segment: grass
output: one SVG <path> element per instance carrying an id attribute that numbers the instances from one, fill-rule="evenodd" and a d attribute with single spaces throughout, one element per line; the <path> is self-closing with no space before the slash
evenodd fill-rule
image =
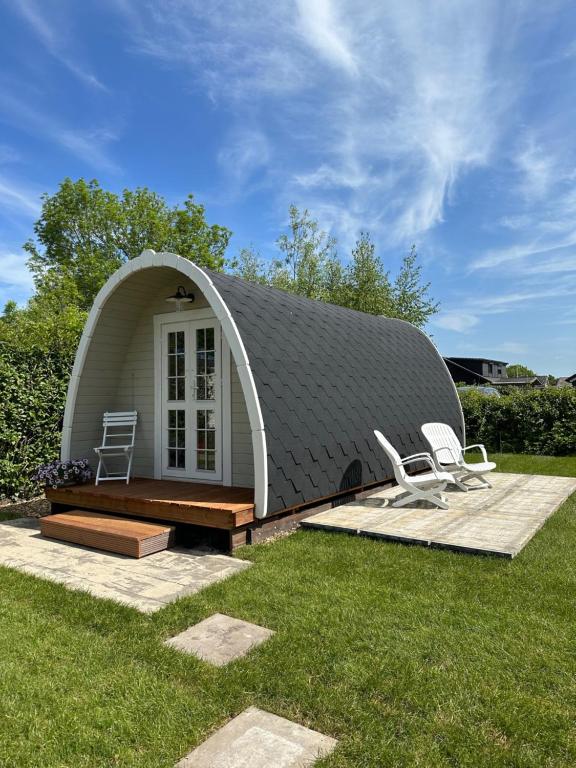
<path id="1" fill-rule="evenodd" d="M 317 768 L 411 766 L 552 768 L 576 765 L 576 663 L 575 606 L 576 494 L 549 521 L 516 560 L 478 557 L 322 532 L 304 531 L 276 542 L 243 549 L 239 556 L 255 561 L 253 568 L 150 616 L 7 569 L 0 569 L 0 765 L 12 768 L 100 768 L 105 767 L 172 768 L 178 759 L 246 706 L 255 705 L 339 738 L 339 748 Z M 218 610 L 275 629 L 276 636 L 247 657 L 219 670 L 163 646 L 161 641 Z M 576 458 L 504 457 L 500 464 L 508 470 L 576 474 Z"/>
<path id="2" fill-rule="evenodd" d="M 526 454 L 522 455 L 503 453 L 489 453 L 489 459 L 497 462 L 497 470 L 503 472 L 512 472 L 545 475 L 570 476 L 576 476 L 576 455 L 559 457 L 531 455 Z M 473 462 L 481 461 L 482 457 L 479 451 L 470 451 L 465 458 Z"/>

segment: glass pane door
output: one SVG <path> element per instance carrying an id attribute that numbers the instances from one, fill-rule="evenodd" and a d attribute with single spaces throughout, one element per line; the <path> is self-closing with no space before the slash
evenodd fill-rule
<path id="1" fill-rule="evenodd" d="M 195 400 L 193 404 L 195 431 L 195 459 L 197 476 L 221 478 L 221 464 L 220 445 L 221 441 L 220 426 L 221 375 L 220 366 L 220 337 L 219 328 L 214 322 L 204 324 L 195 324 L 194 330 L 195 338 Z"/>
<path id="2" fill-rule="evenodd" d="M 190 335 L 187 322 L 163 326 L 162 341 L 163 350 L 162 361 L 162 406 L 163 410 L 162 429 L 162 472 L 168 475 L 187 476 L 191 469 L 191 463 L 188 457 L 189 438 L 188 437 L 190 398 L 188 390 L 190 379 L 189 350 Z"/>
<path id="3" fill-rule="evenodd" d="M 220 327 L 216 320 L 206 321 L 168 322 L 162 325 L 162 470 L 163 475 L 192 479 L 220 480 L 222 476 L 221 441 L 221 358 Z"/>

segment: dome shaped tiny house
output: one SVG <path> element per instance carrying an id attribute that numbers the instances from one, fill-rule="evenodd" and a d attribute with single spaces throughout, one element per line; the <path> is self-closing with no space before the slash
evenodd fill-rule
<path id="1" fill-rule="evenodd" d="M 408 322 L 370 315 L 319 302 L 201 268 L 176 254 L 147 252 L 124 265 L 106 283 L 95 300 L 80 343 L 68 391 L 62 441 L 62 459 L 92 457 L 101 437 L 102 413 L 109 411 L 138 411 L 138 420 L 133 461 L 133 483 L 121 490 L 119 484 L 61 489 L 51 498 L 54 504 L 136 514 L 230 531 L 230 545 L 249 539 L 269 521 L 284 519 L 314 505 L 339 502 L 390 479 L 393 473 L 372 432 L 378 427 L 403 455 L 427 449 L 419 427 L 426 421 L 445 421 L 463 438 L 463 420 L 460 403 L 446 365 L 427 336 Z"/>

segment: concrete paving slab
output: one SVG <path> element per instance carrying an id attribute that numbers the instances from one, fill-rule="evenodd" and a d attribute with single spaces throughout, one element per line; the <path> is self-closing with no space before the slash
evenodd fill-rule
<path id="1" fill-rule="evenodd" d="M 195 593 L 207 586 L 250 567 L 249 562 L 209 551 L 178 548 L 153 554 L 139 560 L 122 555 L 88 549 L 82 546 L 41 537 L 38 519 L 22 518 L 16 520 L 0 521 L 0 564 L 15 568 L 30 574 L 61 583 L 70 588 L 86 591 L 97 597 L 112 599 L 146 613 L 156 611 L 178 598 Z"/>
<path id="2" fill-rule="evenodd" d="M 250 707 L 221 728 L 202 744 L 179 762 L 175 768 L 306 768 L 333 751 L 337 744 L 336 740 L 288 720 L 255 708 Z"/>
<path id="3" fill-rule="evenodd" d="M 233 660 L 244 656 L 253 648 L 263 643 L 274 634 L 272 630 L 235 618 L 220 613 L 216 613 L 172 638 L 166 640 L 165 644 L 180 651 L 194 655 L 217 666 L 223 666 Z"/>
<path id="4" fill-rule="evenodd" d="M 304 527 L 338 531 L 420 545 L 443 547 L 470 553 L 494 554 L 509 557 L 517 555 L 554 512 L 576 489 L 576 478 L 494 473 L 489 476 L 493 488 L 463 492 L 454 486 L 448 486 L 445 492 L 449 501 L 449 510 L 438 509 L 425 502 L 417 502 L 403 508 L 395 508 L 390 505 L 403 491 L 396 486 L 376 493 L 359 502 L 354 502 L 308 517 L 301 522 Z"/>

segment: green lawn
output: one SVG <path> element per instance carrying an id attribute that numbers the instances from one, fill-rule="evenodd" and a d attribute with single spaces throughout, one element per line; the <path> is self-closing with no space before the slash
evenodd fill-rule
<path id="1" fill-rule="evenodd" d="M 6 569 L 0 569 L 0 765 L 9 768 L 98 768 L 104 766 L 172 768 L 178 759 L 246 706 L 255 705 L 339 738 L 339 749 L 317 766 L 355 768 L 392 766 L 545 768 L 576 765 L 576 494 L 563 507 L 515 560 L 472 556 L 309 530 L 240 552 L 256 566 L 150 616 Z M 277 630 L 273 639 L 246 658 L 219 670 L 163 647 L 161 641 L 218 610 Z M 503 470 L 576 474 L 576 459 L 497 456 Z"/>

